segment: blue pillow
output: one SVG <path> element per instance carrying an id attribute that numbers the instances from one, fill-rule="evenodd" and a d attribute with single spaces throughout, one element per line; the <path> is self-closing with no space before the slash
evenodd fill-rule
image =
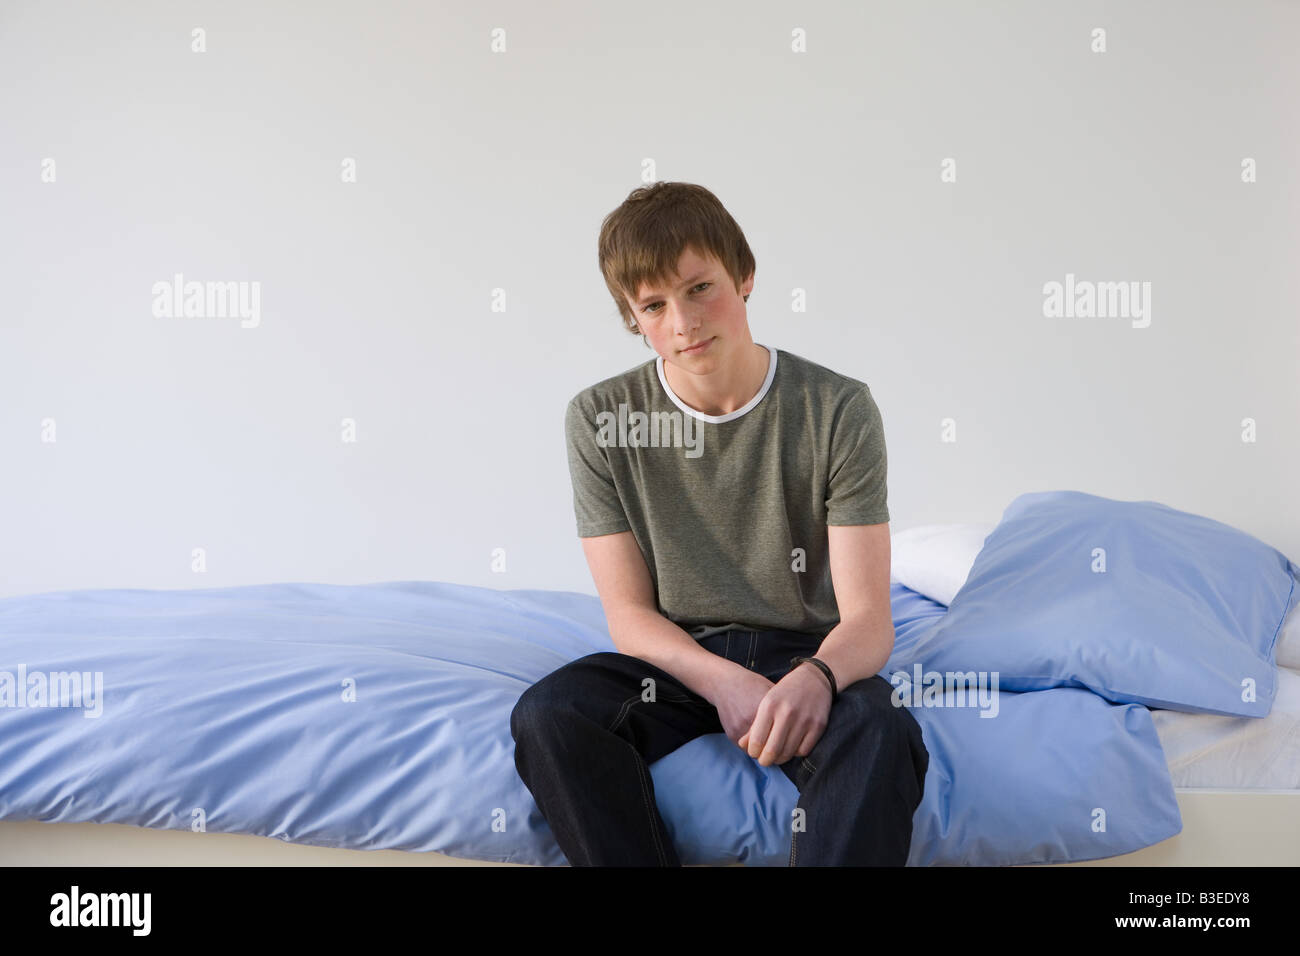
<path id="1" fill-rule="evenodd" d="M 977 707 L 960 704 L 961 691 L 947 690 L 937 699 L 910 708 L 920 725 L 930 758 L 922 801 L 914 815 L 908 866 L 1000 866 L 1084 861 L 1130 853 L 1172 837 L 1183 829 L 1178 804 L 1151 713 L 1139 705 L 1114 705 L 1085 690 L 1063 688 L 1034 693 L 998 693 L 996 720 Z M 660 813 L 685 865 L 735 859 L 750 865 L 786 866 L 790 855 L 789 822 L 800 793 L 779 768 L 758 765 L 720 733 L 697 738 L 650 766 Z M 904 673 L 891 678 L 903 701 L 914 685 Z"/>
<path id="2" fill-rule="evenodd" d="M 1027 493 L 1014 500 L 988 538 L 943 619 L 916 642 L 895 651 L 884 673 L 921 666 L 926 671 L 998 671 L 1002 690 L 1028 691 L 1067 686 L 1084 687 L 1109 700 L 1183 711 L 1257 717 L 1268 715 L 1275 692 L 1275 643 L 1285 614 L 1298 599 L 1299 566 L 1265 543 L 1230 526 L 1154 502 L 1122 502 L 1074 491 Z"/>

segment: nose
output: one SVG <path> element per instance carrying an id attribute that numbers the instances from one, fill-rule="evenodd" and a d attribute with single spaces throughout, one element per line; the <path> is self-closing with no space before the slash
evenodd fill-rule
<path id="1" fill-rule="evenodd" d="M 679 336 L 690 337 L 702 325 L 692 308 L 686 307 L 675 307 L 672 316 L 672 324 L 675 331 Z"/>

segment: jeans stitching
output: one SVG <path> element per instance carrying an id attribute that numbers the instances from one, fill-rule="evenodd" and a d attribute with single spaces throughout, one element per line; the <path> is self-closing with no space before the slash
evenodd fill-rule
<path id="1" fill-rule="evenodd" d="M 754 664 L 754 657 L 757 632 L 751 631 L 751 638 L 749 652 L 749 658 L 747 667 L 752 668 Z"/>
<path id="2" fill-rule="evenodd" d="M 637 694 L 625 701 L 614 721 L 607 729 L 608 732 L 614 732 L 625 718 L 630 706 L 640 699 L 640 694 Z"/>
<path id="3" fill-rule="evenodd" d="M 630 711 L 630 707 L 642 698 L 638 693 L 624 702 L 612 724 L 607 728 L 607 732 L 614 732 L 619 727 Z M 656 693 L 656 700 L 660 699 L 671 702 L 684 703 L 692 703 L 693 699 L 687 696 L 672 694 L 660 694 Z"/>
<path id="4" fill-rule="evenodd" d="M 632 743 L 626 742 L 637 758 L 635 762 L 641 784 L 643 803 L 646 809 L 649 825 L 661 865 L 668 866 L 668 861 L 654 817 L 653 799 L 649 789 L 645 761 Z M 641 695 L 637 694 L 625 701 L 613 723 L 607 730 L 611 733 L 615 731 L 630 711 L 631 706 L 641 699 Z M 690 698 L 679 695 L 663 695 L 663 699 L 675 702 L 690 702 Z"/>
<path id="5" fill-rule="evenodd" d="M 726 644 L 725 644 L 723 657 L 729 660 L 729 653 L 732 633 L 729 629 L 726 633 Z"/>
<path id="6" fill-rule="evenodd" d="M 795 866 L 797 857 L 796 842 L 796 835 L 792 825 L 791 842 L 791 853 L 789 862 L 789 866 Z M 810 773 L 816 773 L 816 767 L 806 757 L 801 759 L 801 765 L 807 769 Z"/>
<path id="7" fill-rule="evenodd" d="M 633 747 L 633 751 L 637 758 L 636 765 L 641 782 L 643 802 L 647 812 L 647 817 L 661 865 L 668 866 L 668 861 L 660 837 L 659 831 L 654 818 L 654 812 L 653 799 L 648 788 L 647 777 L 647 771 L 644 761 Z"/>

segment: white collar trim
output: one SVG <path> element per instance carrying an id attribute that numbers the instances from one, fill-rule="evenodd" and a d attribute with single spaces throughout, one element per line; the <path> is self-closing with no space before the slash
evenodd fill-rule
<path id="1" fill-rule="evenodd" d="M 711 415 L 703 413 L 693 408 L 680 399 L 673 391 L 666 378 L 662 356 L 656 357 L 656 369 L 660 383 L 673 403 L 684 412 L 699 420 L 710 423 L 724 423 L 741 417 L 758 404 L 767 393 L 774 378 L 777 362 L 777 349 L 764 345 L 769 352 L 769 364 L 766 376 L 759 390 L 751 400 L 741 407 L 729 413 L 721 415 Z"/>

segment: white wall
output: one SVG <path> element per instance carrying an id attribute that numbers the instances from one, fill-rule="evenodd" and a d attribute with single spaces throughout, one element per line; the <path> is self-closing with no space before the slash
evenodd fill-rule
<path id="1" fill-rule="evenodd" d="M 415 579 L 594 592 L 575 533 L 562 434 L 564 402 L 580 388 L 653 357 L 621 324 L 595 267 L 598 225 L 645 174 L 709 186 L 744 227 L 759 264 L 748 310 L 753 336 L 869 382 L 886 421 L 893 530 L 928 522 L 993 521 L 1018 493 L 1055 488 L 1161 502 L 1236 525 L 1300 560 L 1300 287 L 1300 58 L 1300 7 L 1293 3 L 576 3 L 2 2 L 0 24 L 0 594 L 89 587 L 186 588 L 277 581 L 353 583 Z M 261 322 L 153 316 L 153 285 L 178 273 L 191 280 L 259 282 Z M 1080 280 L 1151 283 L 1150 326 L 1122 318 L 1045 318 L 1042 286 L 1071 272 Z M 342 419 L 355 419 L 357 442 L 341 441 Z M 506 573 L 491 570 L 492 549 L 505 548 Z M 1257 182 L 1242 182 L 1243 158 L 1257 163 Z M 206 53 L 191 52 L 196 27 L 206 30 Z M 940 181 L 947 157 L 956 160 L 957 182 Z M 206 572 L 192 571 L 192 549 L 205 549 Z M 955 420 L 957 441 L 943 442 L 942 420 Z M 1097 27 L 1106 29 L 1106 52 L 1091 51 Z M 791 310 L 795 290 L 806 290 L 807 312 Z M 1256 421 L 1256 442 L 1242 442 L 1245 418 Z M 358 181 L 341 181 L 350 156 Z"/>

